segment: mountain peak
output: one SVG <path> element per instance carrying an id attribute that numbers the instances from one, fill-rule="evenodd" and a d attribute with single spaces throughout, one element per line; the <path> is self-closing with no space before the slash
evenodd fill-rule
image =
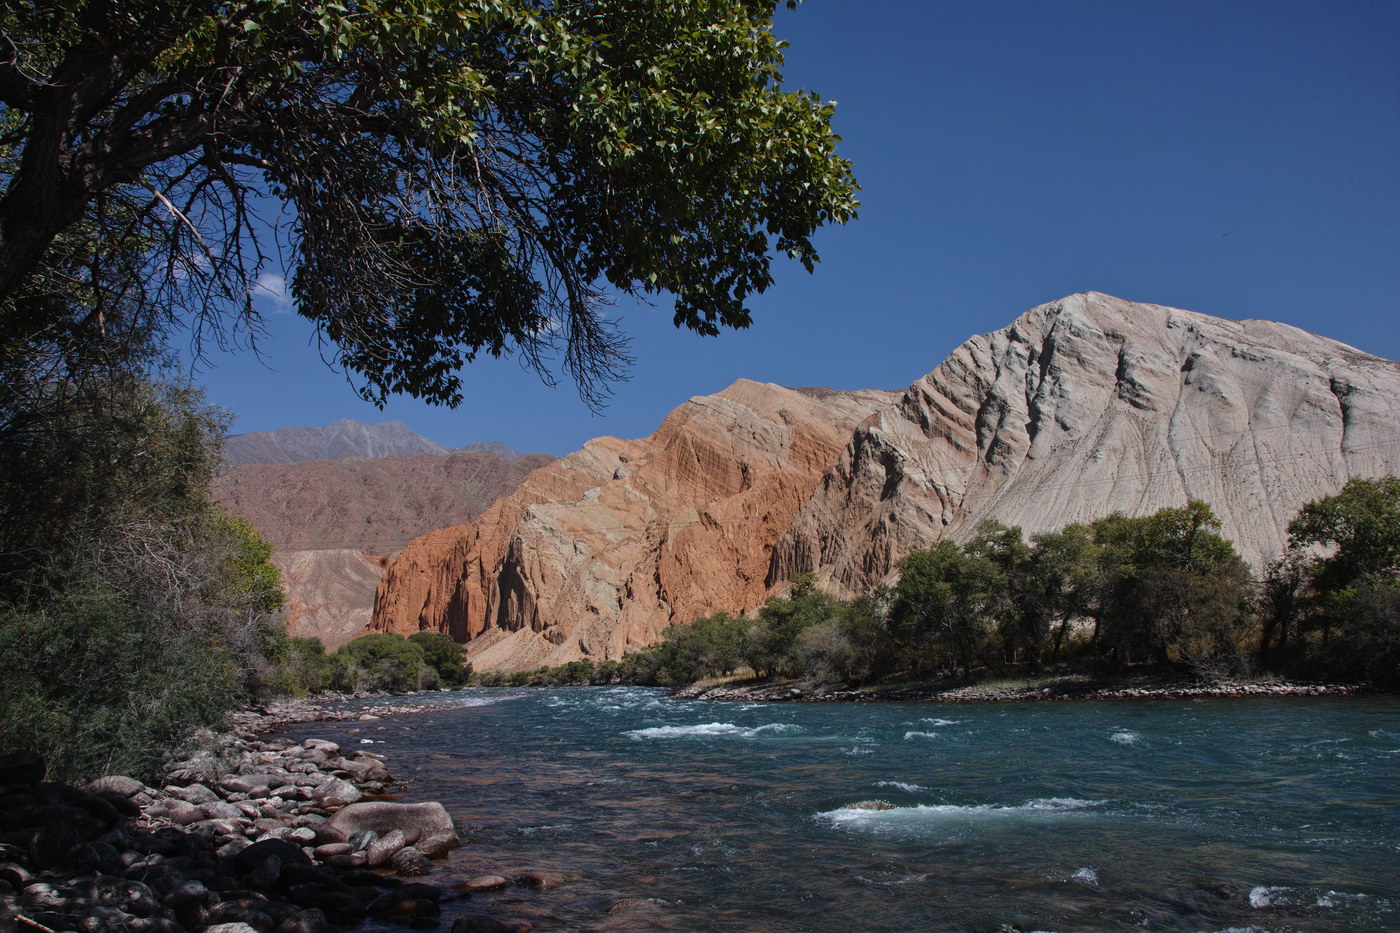
<path id="1" fill-rule="evenodd" d="M 397 420 L 368 425 L 347 417 L 332 424 L 316 428 L 291 428 L 231 435 L 225 441 L 225 459 L 232 463 L 276 463 L 323 459 L 334 460 L 352 457 L 410 457 L 425 454 L 446 455 L 449 449 L 416 433 Z"/>

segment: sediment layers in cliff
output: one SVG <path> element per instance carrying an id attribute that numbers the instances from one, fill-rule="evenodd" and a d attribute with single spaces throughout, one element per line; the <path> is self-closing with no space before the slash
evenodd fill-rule
<path id="1" fill-rule="evenodd" d="M 246 464 L 232 465 L 215 486 L 215 494 L 231 512 L 250 521 L 275 548 L 273 561 L 279 568 L 288 597 L 288 631 L 296 637 L 318 637 L 330 649 L 363 632 L 371 620 L 375 591 L 390 556 L 415 536 L 435 528 L 474 520 L 500 496 L 510 493 L 530 471 L 554 459 L 541 453 L 508 458 L 477 450 L 459 450 L 450 454 Z M 292 430 L 270 434 L 297 436 Z"/>
<path id="2" fill-rule="evenodd" d="M 664 627 L 719 610 L 742 612 L 763 602 L 772 547 L 858 423 L 895 398 L 893 392 L 793 389 L 741 380 L 716 395 L 693 398 L 672 412 L 653 436 L 639 440 L 593 439 L 580 450 L 532 473 L 511 496 L 502 499 L 473 524 L 434 532 L 411 542 L 391 565 L 377 596 L 374 628 L 408 634 L 424 629 L 445 631 L 467 644 L 478 668 L 514 670 L 586 657 L 601 660 L 656 641 Z"/>

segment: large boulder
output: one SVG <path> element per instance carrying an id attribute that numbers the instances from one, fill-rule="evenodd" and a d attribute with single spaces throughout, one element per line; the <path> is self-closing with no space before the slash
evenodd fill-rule
<path id="1" fill-rule="evenodd" d="M 459 841 L 451 817 L 439 802 L 407 803 L 373 801 L 354 803 L 346 806 L 333 815 L 329 824 L 352 838 L 357 833 L 371 831 L 384 836 L 396 830 L 400 830 L 405 838 L 449 837 L 454 842 Z"/>

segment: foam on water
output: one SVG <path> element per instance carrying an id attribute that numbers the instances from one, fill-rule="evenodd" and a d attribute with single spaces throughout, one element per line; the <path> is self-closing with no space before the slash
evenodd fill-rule
<path id="1" fill-rule="evenodd" d="M 1087 886 L 1096 888 L 1100 886 L 1098 869 L 1088 866 L 1080 868 L 1073 873 L 1071 880 Z"/>
<path id="2" fill-rule="evenodd" d="M 491 706 L 508 701 L 522 699 L 522 695 L 497 695 L 495 696 L 470 696 L 455 700 L 452 705 L 456 707 L 467 708 L 473 708 Z"/>
<path id="3" fill-rule="evenodd" d="M 912 874 L 901 874 L 890 872 L 883 872 L 874 874 L 855 874 L 856 878 L 864 883 L 882 887 L 896 887 L 924 881 L 930 877 L 932 873 Z"/>
<path id="4" fill-rule="evenodd" d="M 1066 798 L 1038 798 L 1016 806 L 991 804 L 969 805 L 921 805 L 880 810 L 852 809 L 843 808 L 817 813 L 816 818 L 836 826 L 879 831 L 945 824 L 962 824 L 991 820 L 1070 817 L 1104 805 L 1107 801 Z"/>
<path id="5" fill-rule="evenodd" d="M 1248 900 L 1251 907 L 1255 909 L 1312 907 L 1327 910 L 1360 903 L 1371 899 L 1366 894 L 1329 890 L 1322 891 L 1286 886 L 1257 886 L 1249 892 Z"/>
<path id="6" fill-rule="evenodd" d="M 957 720 L 952 720 L 940 718 L 924 718 L 919 721 L 937 727 L 945 727 L 959 724 L 963 721 Z"/>
<path id="7" fill-rule="evenodd" d="M 930 739 L 937 738 L 938 734 L 936 732 L 918 731 L 907 731 L 904 735 L 904 740 L 925 739 Z"/>
<path id="8" fill-rule="evenodd" d="M 712 723 L 681 726 L 660 726 L 628 731 L 623 734 L 636 740 L 653 739 L 667 739 L 701 737 L 726 737 L 755 738 L 767 735 L 780 735 L 804 732 L 801 727 L 787 724 L 777 723 L 748 728 L 729 723 L 713 722 Z"/>
<path id="9" fill-rule="evenodd" d="M 1141 744 L 1141 735 L 1135 731 L 1121 729 L 1112 733 L 1110 737 L 1111 741 L 1120 744 L 1134 746 Z"/>
<path id="10" fill-rule="evenodd" d="M 874 785 L 878 787 L 892 787 L 908 793 L 914 793 L 929 789 L 920 785 L 898 781 L 879 781 Z"/>

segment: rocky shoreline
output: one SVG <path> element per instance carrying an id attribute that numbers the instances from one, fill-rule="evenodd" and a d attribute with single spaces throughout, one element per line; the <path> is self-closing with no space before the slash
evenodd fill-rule
<path id="1" fill-rule="evenodd" d="M 1378 691 L 1368 685 L 1299 683 L 1283 681 L 1252 683 L 1200 683 L 1122 682 L 1104 683 L 1069 681 L 1041 686 L 1011 687 L 964 686 L 954 688 L 908 687 L 853 690 L 812 687 L 796 681 L 752 683 L 693 684 L 673 691 L 674 698 L 722 701 L 823 702 L 938 702 L 942 703 L 1211 698 L 1228 697 L 1340 696 L 1372 694 Z"/>
<path id="2" fill-rule="evenodd" d="M 0 758 L 0 933 L 332 933 L 355 928 L 367 919 L 432 927 L 442 904 L 512 883 L 543 887 L 559 879 L 474 877 L 452 888 L 416 881 L 461 843 L 449 813 L 437 802 L 401 803 L 390 792 L 402 786 L 389 771 L 384 756 L 319 739 L 262 738 L 268 731 L 305 722 L 356 719 L 364 721 L 446 707 L 429 702 L 348 710 L 306 701 L 287 701 L 234 714 L 224 735 L 204 734 L 199 752 L 169 761 L 160 788 L 127 776 L 106 776 L 79 788 L 46 781 L 43 760 L 25 753 Z M 475 916 L 456 918 L 451 933 L 526 933 L 530 924 Z"/>

